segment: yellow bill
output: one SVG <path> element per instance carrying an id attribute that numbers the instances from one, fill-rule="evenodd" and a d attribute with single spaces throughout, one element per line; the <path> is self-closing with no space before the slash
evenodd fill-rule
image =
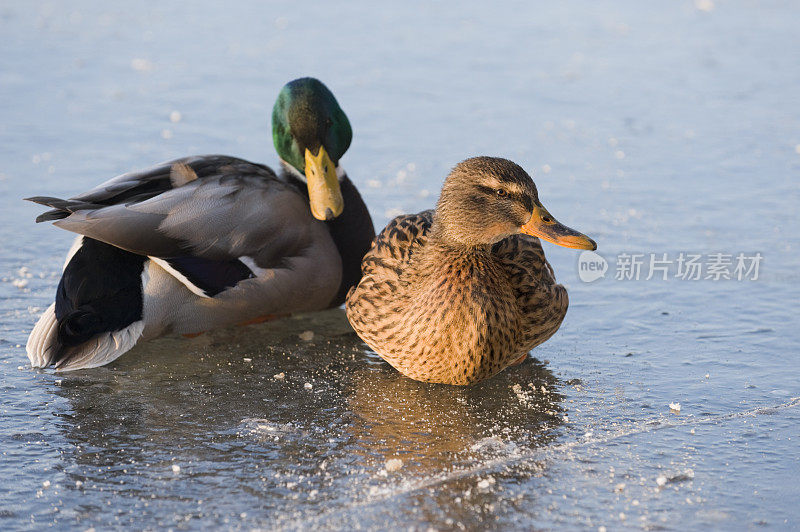
<path id="1" fill-rule="evenodd" d="M 541 205 L 535 205 L 530 219 L 521 229 L 522 233 L 538 237 L 561 246 L 577 249 L 596 250 L 597 246 L 595 242 L 585 235 L 561 224 Z"/>
<path id="2" fill-rule="evenodd" d="M 324 221 L 334 219 L 342 213 L 344 205 L 335 166 L 328 155 L 324 148 L 320 146 L 318 154 L 314 155 L 306 148 L 305 155 L 305 173 L 307 182 L 311 212 L 315 218 Z"/>

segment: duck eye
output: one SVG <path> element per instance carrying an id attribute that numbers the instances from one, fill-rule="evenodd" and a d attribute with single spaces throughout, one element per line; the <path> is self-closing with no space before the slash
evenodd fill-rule
<path id="1" fill-rule="evenodd" d="M 497 189 L 495 192 L 498 197 L 506 197 L 508 193 L 507 192 L 506 190 L 501 188 L 502 189 Z"/>

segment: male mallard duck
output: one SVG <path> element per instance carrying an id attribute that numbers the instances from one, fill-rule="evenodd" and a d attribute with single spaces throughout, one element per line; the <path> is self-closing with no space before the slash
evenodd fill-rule
<path id="1" fill-rule="evenodd" d="M 360 262 L 375 235 L 372 222 L 360 195 L 339 164 L 353 137 L 348 119 L 327 87 L 314 78 L 301 78 L 283 86 L 272 113 L 273 140 L 284 170 L 280 176 L 266 166 L 227 156 L 210 155 L 182 158 L 141 171 L 122 175 L 69 200 L 38 196 L 29 200 L 54 208 L 39 216 L 36 222 L 57 220 L 54 225 L 81 235 L 69 252 L 53 305 L 44 312 L 28 339 L 27 352 L 33 367 L 55 366 L 63 371 L 105 365 L 129 350 L 137 341 L 168 333 L 194 334 L 218 327 L 252 321 L 267 315 L 318 310 L 340 305 L 348 289 L 360 279 Z"/>
<path id="2" fill-rule="evenodd" d="M 596 245 L 590 238 L 557 222 L 540 203 L 536 187 L 527 173 L 513 162 L 501 158 L 477 157 L 459 163 L 446 178 L 436 210 L 396 217 L 377 238 L 362 262 L 363 279 L 347 294 L 346 313 L 353 328 L 370 347 L 404 375 L 422 381 L 466 385 L 488 378 L 525 357 L 528 351 L 550 338 L 559 327 L 569 305 L 565 288 L 556 283 L 551 266 L 547 263 L 538 237 L 566 247 L 596 250 Z"/>

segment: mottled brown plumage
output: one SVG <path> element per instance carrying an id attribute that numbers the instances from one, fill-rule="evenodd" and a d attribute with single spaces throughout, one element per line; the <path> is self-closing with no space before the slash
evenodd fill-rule
<path id="1" fill-rule="evenodd" d="M 406 376 L 423 381 L 465 385 L 489 378 L 526 355 L 528 351 L 551 337 L 558 329 L 567 311 L 568 299 L 565 288 L 557 283 L 537 237 L 519 233 L 537 220 L 541 236 L 574 247 L 595 248 L 592 240 L 558 224 L 540 204 L 533 180 L 517 165 L 504 159 L 480 157 L 461 162 L 447 178 L 436 210 L 396 217 L 375 240 L 362 263 L 363 279 L 347 296 L 347 316 L 359 336 L 384 359 Z"/>

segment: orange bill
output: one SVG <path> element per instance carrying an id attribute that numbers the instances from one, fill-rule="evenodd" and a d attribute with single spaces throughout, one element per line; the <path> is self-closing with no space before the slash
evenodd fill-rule
<path id="1" fill-rule="evenodd" d="M 560 223 L 541 205 L 538 204 L 534 206 L 533 213 L 530 219 L 521 229 L 521 233 L 538 237 L 560 246 L 577 249 L 596 250 L 597 246 L 595 242 L 585 235 Z"/>

